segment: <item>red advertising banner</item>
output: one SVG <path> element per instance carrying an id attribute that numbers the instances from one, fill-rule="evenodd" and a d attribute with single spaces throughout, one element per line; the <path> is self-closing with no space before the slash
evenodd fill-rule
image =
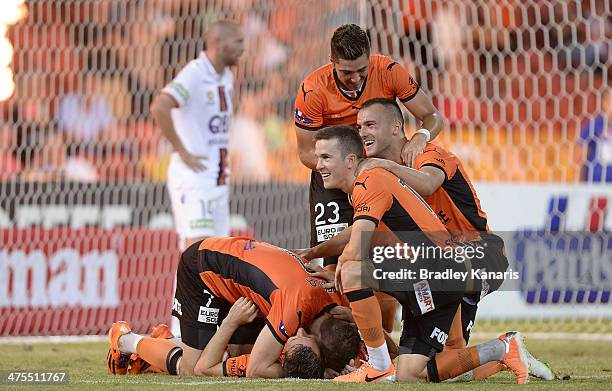
<path id="1" fill-rule="evenodd" d="M 179 257 L 178 245 L 175 232 L 171 230 L 140 228 L 86 228 L 76 229 L 64 227 L 48 228 L 33 227 L 29 228 L 0 228 L 0 336 L 104 334 L 115 320 L 128 320 L 136 332 L 144 332 L 157 323 L 168 322 L 170 318 L 175 272 Z"/>

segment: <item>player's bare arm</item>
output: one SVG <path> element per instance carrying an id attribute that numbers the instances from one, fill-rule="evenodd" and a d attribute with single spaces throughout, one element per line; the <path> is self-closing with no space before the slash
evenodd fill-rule
<path id="1" fill-rule="evenodd" d="M 402 160 L 408 167 L 413 167 L 416 156 L 423 152 L 427 142 L 435 139 L 445 125 L 445 121 L 442 115 L 433 104 L 430 97 L 420 89 L 413 98 L 403 104 L 417 119 L 421 121 L 421 128 L 427 130 L 422 133 L 416 133 L 410 138 L 410 142 L 405 145 L 402 151 Z M 426 134 L 428 130 L 429 134 L 429 140 Z"/>
<path id="2" fill-rule="evenodd" d="M 199 376 L 223 376 L 223 357 L 232 336 L 239 327 L 253 321 L 257 315 L 258 311 L 257 306 L 245 297 L 240 297 L 232 306 L 228 314 L 217 331 L 207 345 L 198 361 L 194 370 L 195 374 Z"/>
<path id="3" fill-rule="evenodd" d="M 443 183 L 446 177 L 444 171 L 432 166 L 423 166 L 419 170 L 408 167 L 386 159 L 372 158 L 368 158 L 361 163 L 359 169 L 359 174 L 364 171 L 377 167 L 382 168 L 390 172 L 405 182 L 420 194 L 424 196 L 428 196 L 434 193 Z"/>
<path id="4" fill-rule="evenodd" d="M 330 239 L 315 246 L 301 251 L 300 255 L 304 258 L 309 261 L 316 258 L 322 258 L 336 256 L 342 253 L 350 238 L 351 232 L 351 227 L 349 226 L 338 234 Z"/>
<path id="5" fill-rule="evenodd" d="M 171 116 L 171 111 L 179 106 L 178 102 L 171 96 L 165 93 L 160 93 L 153 101 L 150 108 L 152 115 L 164 136 L 170 143 L 174 149 L 180 156 L 184 163 L 193 170 L 198 172 L 207 168 L 201 161 L 207 157 L 194 155 L 189 152 L 183 144 L 176 131 Z"/>
<path id="6" fill-rule="evenodd" d="M 296 133 L 297 142 L 299 159 L 305 166 L 312 170 L 316 169 L 317 160 L 316 156 L 314 152 L 314 147 L 315 143 L 314 138 L 318 131 L 308 130 L 302 129 L 296 126 L 294 126 Z"/>
<path id="7" fill-rule="evenodd" d="M 283 346 L 276 338 L 268 327 L 264 327 L 258 337 L 253 347 L 250 358 L 248 367 L 245 375 L 250 378 L 278 378 L 282 377 L 282 367 L 278 362 Z"/>
<path id="8" fill-rule="evenodd" d="M 353 223 L 350 239 L 339 259 L 338 266 L 335 273 L 336 287 L 340 292 L 343 292 L 342 287 L 357 285 L 361 284 L 361 269 L 360 264 L 363 256 L 362 251 L 363 248 L 370 248 L 372 238 L 376 225 L 372 220 L 360 219 Z"/>

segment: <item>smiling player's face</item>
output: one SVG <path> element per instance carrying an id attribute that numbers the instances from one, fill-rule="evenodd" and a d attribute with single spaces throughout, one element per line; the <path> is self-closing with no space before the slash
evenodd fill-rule
<path id="1" fill-rule="evenodd" d="M 393 137 L 396 130 L 394 126 L 395 121 L 387 115 L 385 108 L 382 105 L 376 104 L 361 109 L 358 113 L 357 120 L 357 128 L 364 143 L 365 150 L 368 157 L 378 157 L 390 147 L 393 141 Z"/>
<path id="2" fill-rule="evenodd" d="M 316 170 L 321 174 L 325 189 L 342 189 L 343 185 L 347 182 L 347 178 L 350 172 L 350 163 L 346 156 L 344 158 L 337 139 L 331 139 L 329 140 L 318 140 L 315 145 L 315 154 L 317 158 L 317 163 Z"/>
<path id="3" fill-rule="evenodd" d="M 369 64 L 369 56 L 365 54 L 354 60 L 337 59 L 333 61 L 334 66 L 338 79 L 345 90 L 353 91 L 359 90 L 368 74 Z"/>

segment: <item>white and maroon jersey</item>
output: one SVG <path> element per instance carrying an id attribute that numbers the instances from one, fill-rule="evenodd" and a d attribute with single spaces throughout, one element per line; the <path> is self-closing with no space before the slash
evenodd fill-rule
<path id="1" fill-rule="evenodd" d="M 180 176 L 174 179 L 191 183 L 226 185 L 228 177 L 227 171 L 229 159 L 228 153 L 230 121 L 232 111 L 233 75 L 230 69 L 226 67 L 222 74 L 218 74 L 204 51 L 200 57 L 188 63 L 168 85 L 161 92 L 171 95 L 180 106 L 172 110 L 172 118 L 175 129 L 185 148 L 192 154 L 206 156 L 208 160 L 202 160 L 207 169 L 197 173 L 188 168 L 182 161 L 176 151 L 172 156 L 168 175 Z"/>

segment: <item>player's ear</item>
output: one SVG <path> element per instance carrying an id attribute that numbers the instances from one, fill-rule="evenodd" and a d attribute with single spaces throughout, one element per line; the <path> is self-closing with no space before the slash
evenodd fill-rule
<path id="1" fill-rule="evenodd" d="M 356 167 L 358 162 L 357 159 L 358 161 L 356 154 L 352 153 L 349 153 L 345 158 L 345 160 L 348 166 L 352 168 L 352 167 Z"/>

